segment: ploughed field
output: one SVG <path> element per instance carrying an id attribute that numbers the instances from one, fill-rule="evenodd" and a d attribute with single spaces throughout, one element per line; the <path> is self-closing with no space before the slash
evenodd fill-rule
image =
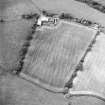
<path id="1" fill-rule="evenodd" d="M 71 78 L 72 74 L 76 68 L 76 67 L 79 63 L 85 52 L 88 47 L 89 44 L 92 40 L 96 33 L 96 31 L 88 28 L 71 23 L 61 22 L 61 24 L 55 29 L 56 28 L 51 29 L 37 30 L 36 31 L 27 55 L 26 54 L 26 59 L 24 60 L 25 64 L 23 70 L 23 71 L 26 75 L 30 75 L 32 77 L 36 79 L 39 79 L 43 84 L 44 82 L 47 84 L 54 86 L 54 87 L 63 88 L 66 82 Z"/>

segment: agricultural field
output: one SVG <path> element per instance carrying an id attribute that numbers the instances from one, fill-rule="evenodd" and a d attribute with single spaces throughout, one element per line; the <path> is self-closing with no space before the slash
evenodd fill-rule
<path id="1" fill-rule="evenodd" d="M 105 1 L 103 0 L 1 0 L 0 3 L 0 105 L 105 105 L 105 53 Z"/>

